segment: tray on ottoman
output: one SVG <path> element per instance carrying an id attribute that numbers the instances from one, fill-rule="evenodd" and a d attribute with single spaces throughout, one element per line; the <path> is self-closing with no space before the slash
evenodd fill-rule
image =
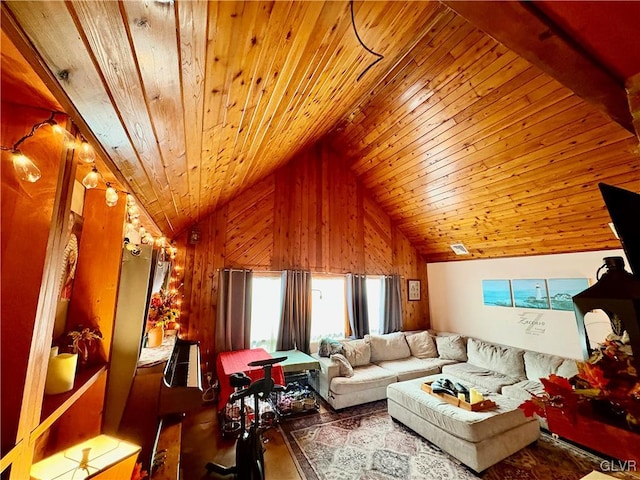
<path id="1" fill-rule="evenodd" d="M 445 393 L 439 393 L 433 392 L 431 385 L 434 381 L 430 381 L 422 383 L 421 388 L 426 392 L 445 401 L 450 404 L 464 409 L 468 411 L 475 411 L 473 412 L 488 410 L 496 407 L 496 403 L 489 399 L 486 399 L 480 402 L 473 403 L 466 402 L 466 401 Z"/>

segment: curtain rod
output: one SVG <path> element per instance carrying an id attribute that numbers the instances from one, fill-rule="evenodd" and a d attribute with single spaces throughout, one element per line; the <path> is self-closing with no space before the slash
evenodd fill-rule
<path id="1" fill-rule="evenodd" d="M 246 268 L 235 267 L 233 268 L 217 268 L 215 272 L 219 272 L 221 270 L 239 271 L 246 270 L 251 270 L 255 273 L 276 274 L 280 274 L 285 270 L 253 270 L 253 266 L 246 266 Z M 319 272 L 309 271 L 313 275 L 340 276 L 346 275 L 353 272 L 340 273 L 330 272 Z M 356 274 L 359 275 L 380 276 L 391 275 L 395 275 L 388 273 L 366 273 L 364 274 Z M 404 275 L 400 275 L 401 278 L 410 278 Z M 291 270 L 296 270 L 294 269 L 288 269 Z M 416 277 L 409 277 L 412 278 Z"/>

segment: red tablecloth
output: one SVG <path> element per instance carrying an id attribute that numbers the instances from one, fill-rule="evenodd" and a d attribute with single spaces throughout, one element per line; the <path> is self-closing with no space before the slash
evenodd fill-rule
<path id="1" fill-rule="evenodd" d="M 219 353 L 216 362 L 216 370 L 220 388 L 218 399 L 218 410 L 221 411 L 225 406 L 230 396 L 234 391 L 229 382 L 229 376 L 234 373 L 244 372 L 251 378 L 252 382 L 260 379 L 264 377 L 264 372 L 263 367 L 249 367 L 247 364 L 253 361 L 274 358 L 267 351 L 261 348 L 223 352 Z M 284 372 L 281 365 L 277 364 L 272 367 L 272 374 L 275 384 L 285 385 Z"/>

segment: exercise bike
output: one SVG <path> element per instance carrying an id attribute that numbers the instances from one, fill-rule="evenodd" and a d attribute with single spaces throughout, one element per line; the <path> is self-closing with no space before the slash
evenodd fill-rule
<path id="1" fill-rule="evenodd" d="M 285 387 L 281 385 L 276 385 L 272 377 L 272 366 L 287 359 L 287 357 L 280 357 L 270 359 L 260 360 L 249 363 L 248 366 L 262 366 L 264 371 L 264 377 L 252 383 L 250 378 L 242 372 L 230 375 L 230 385 L 237 389 L 230 397 L 229 402 L 240 400 L 240 418 L 241 432 L 236 443 L 236 462 L 234 466 L 224 466 L 211 462 L 206 464 L 207 474 L 215 473 L 226 476 L 233 474 L 236 480 L 264 480 L 265 476 L 262 440 L 262 430 L 259 420 L 259 400 L 267 400 L 272 391 L 284 391 Z M 250 426 L 247 431 L 245 420 L 245 398 L 254 395 L 254 415 Z"/>

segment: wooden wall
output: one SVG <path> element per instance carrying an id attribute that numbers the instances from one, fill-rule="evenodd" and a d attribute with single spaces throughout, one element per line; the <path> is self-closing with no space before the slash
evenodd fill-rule
<path id="1" fill-rule="evenodd" d="M 307 269 L 313 272 L 332 273 L 400 274 L 403 278 L 403 311 L 405 330 L 429 327 L 426 279 L 426 264 L 406 238 L 391 222 L 389 218 L 369 196 L 338 153 L 326 147 L 317 145 L 299 155 L 286 165 L 217 210 L 197 226 L 201 234 L 201 241 L 194 246 L 187 243 L 188 232 L 176 240 L 184 257 L 184 281 L 183 328 L 188 328 L 188 337 L 200 340 L 204 371 L 213 371 L 213 337 L 217 299 L 218 270 L 225 267 L 250 268 L 259 271 L 278 271 L 284 269 Z M 422 302 L 406 302 L 406 279 L 422 279 Z"/>
<path id="2" fill-rule="evenodd" d="M 40 167 L 42 176 L 37 183 L 22 182 L 17 178 L 13 168 L 10 152 L 2 151 L 1 226 L 2 287 L 1 292 L 1 335 L 0 360 L 2 388 L 2 452 L 6 452 L 15 445 L 30 349 L 32 340 L 31 335 L 21 332 L 33 332 L 43 276 L 43 270 L 53 212 L 55 193 L 58 183 L 58 173 L 63 155 L 59 144 L 46 132 L 37 132 L 38 138 L 26 140 L 19 148 Z M 2 146 L 9 146 L 29 132 L 34 124 L 48 118 L 50 112 L 2 102 L 2 117 L 11 121 L 2 121 Z"/>

